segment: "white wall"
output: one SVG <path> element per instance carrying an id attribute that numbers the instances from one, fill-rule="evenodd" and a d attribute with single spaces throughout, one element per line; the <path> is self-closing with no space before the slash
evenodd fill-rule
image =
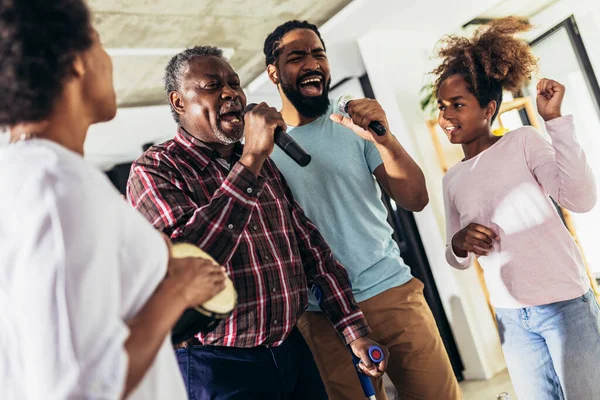
<path id="1" fill-rule="evenodd" d="M 533 17 L 529 20 L 535 28 L 524 36 L 528 39 L 532 40 L 544 33 L 570 16 L 574 15 L 576 21 L 583 41 L 592 65 L 599 80 L 600 80 L 600 41 L 597 39 L 600 38 L 600 2 L 596 0 L 560 0 L 552 6 Z"/>
<path id="2" fill-rule="evenodd" d="M 0 128 L 0 148 L 7 145 L 9 141 L 9 136 L 8 132 L 5 128 L 1 127 Z"/>
<path id="3" fill-rule="evenodd" d="M 134 161 L 142 152 L 142 145 L 146 143 L 163 141 L 174 136 L 176 132 L 176 125 L 171 115 L 169 106 L 161 106 L 126 108 L 119 108 L 116 117 L 111 121 L 91 126 L 89 130 L 84 149 L 86 159 L 103 169 L 110 169 L 114 164 Z"/>

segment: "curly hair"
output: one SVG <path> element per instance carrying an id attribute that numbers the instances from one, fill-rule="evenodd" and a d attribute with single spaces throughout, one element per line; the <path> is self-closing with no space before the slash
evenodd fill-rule
<path id="1" fill-rule="evenodd" d="M 265 56 L 265 61 L 267 66 L 275 63 L 279 54 L 278 53 L 280 41 L 287 33 L 297 29 L 309 29 L 316 33 L 322 44 L 324 49 L 326 50 L 325 45 L 317 26 L 306 21 L 291 20 L 277 27 L 273 32 L 269 34 L 265 40 L 263 48 L 263 52 Z"/>
<path id="2" fill-rule="evenodd" d="M 497 117 L 502 101 L 502 95 L 503 89 L 513 91 L 521 89 L 524 84 L 531 79 L 531 75 L 537 66 L 537 58 L 531 53 L 529 45 L 524 41 L 514 37 L 515 33 L 527 31 L 531 28 L 530 24 L 514 17 L 509 17 L 496 20 L 478 29 L 472 38 L 448 36 L 440 41 L 442 46 L 437 55 L 442 59 L 442 63 L 432 72 L 437 78 L 434 84 L 434 88 L 436 95 L 443 81 L 453 75 L 459 75 L 463 77 L 467 84 L 471 93 L 476 97 L 481 107 L 485 107 L 494 99 L 497 103 L 496 113 L 492 116 L 492 121 Z"/>
<path id="3" fill-rule="evenodd" d="M 25 122 L 38 122 L 47 118 L 53 111 L 57 98 L 61 95 L 65 82 L 68 78 L 76 55 L 89 49 L 93 43 L 92 31 L 89 11 L 83 0 L 0 0 L 0 94 L 0 126 L 11 126 Z"/>
<path id="4" fill-rule="evenodd" d="M 191 60 L 196 57 L 203 56 L 214 56 L 227 61 L 223 54 L 223 52 L 220 48 L 213 46 L 198 46 L 187 49 L 171 58 L 165 69 L 164 84 L 165 82 L 165 92 L 168 97 L 171 92 L 180 90 L 180 85 L 182 77 L 188 67 Z M 181 123 L 179 115 L 171 105 L 171 112 L 173 117 L 177 124 Z"/>

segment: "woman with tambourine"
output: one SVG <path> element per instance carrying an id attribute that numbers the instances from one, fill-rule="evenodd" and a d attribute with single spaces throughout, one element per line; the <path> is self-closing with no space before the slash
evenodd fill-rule
<path id="1" fill-rule="evenodd" d="M 172 258 L 160 234 L 123 200 L 104 175 L 85 162 L 82 156 L 88 128 L 91 124 L 111 120 L 116 112 L 111 62 L 90 22 L 89 12 L 82 0 L 0 0 L 0 125 L 9 127 L 11 144 L 0 150 L 0 303 L 3 309 L 0 333 L 0 385 L 3 399 L 115 399 L 123 397 L 142 399 L 188 399 L 172 348 L 170 331 L 186 308 L 205 302 L 223 289 L 227 278 L 222 268 L 212 261 L 199 258 Z"/>

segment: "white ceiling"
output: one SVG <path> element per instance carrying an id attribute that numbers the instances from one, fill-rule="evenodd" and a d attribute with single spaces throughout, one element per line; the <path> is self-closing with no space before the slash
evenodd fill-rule
<path id="1" fill-rule="evenodd" d="M 224 48 L 234 68 L 241 76 L 243 86 L 247 85 L 264 70 L 262 47 L 266 35 L 281 23 L 291 19 L 306 19 L 320 26 L 353 1 L 351 0 L 129 0 L 87 0 L 93 12 L 94 24 L 100 34 L 105 47 L 110 50 L 114 61 L 114 80 L 119 106 L 124 107 L 165 104 L 162 79 L 167 61 L 176 53 L 185 48 L 197 45 L 214 45 Z M 365 16 L 353 26 L 341 26 L 337 28 L 350 33 L 365 31 L 365 25 L 376 29 L 381 25 L 390 25 L 389 16 L 394 16 L 399 28 L 415 28 L 427 26 L 439 18 L 435 17 L 441 9 L 431 8 L 434 2 L 397 1 L 357 1 L 367 13 L 357 13 L 357 17 Z M 478 16 L 482 18 L 495 18 L 511 14 L 527 17 L 558 1 L 556 0 L 503 0 L 495 3 L 493 7 Z M 373 9 L 378 15 L 373 18 Z M 405 17 L 398 21 L 397 16 Z"/>
<path id="2" fill-rule="evenodd" d="M 500 18 L 512 15 L 522 17 L 527 19 L 540 12 L 557 2 L 558 0 L 502 0 L 492 8 L 480 15 L 480 18 L 487 18 L 491 19 L 496 18 Z"/>
<path id="3" fill-rule="evenodd" d="M 279 24 L 292 19 L 306 19 L 318 25 L 328 20 L 352 0 L 345 0 L 186 0 L 87 0 L 93 12 L 94 25 L 99 32 L 104 46 L 112 51 L 114 64 L 114 82 L 120 107 L 166 104 L 162 79 L 165 67 L 170 58 L 182 49 L 198 45 L 214 45 L 226 48 L 233 67 L 240 75 L 243 85 L 247 84 L 264 70 L 263 43 L 267 35 Z"/>

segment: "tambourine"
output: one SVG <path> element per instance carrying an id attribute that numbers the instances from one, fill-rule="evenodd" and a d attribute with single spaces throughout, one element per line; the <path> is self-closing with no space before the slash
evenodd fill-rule
<path id="1" fill-rule="evenodd" d="M 207 333 L 214 329 L 220 322 L 228 317 L 235 308 L 237 303 L 237 293 L 231 280 L 227 277 L 225 283 L 225 289 L 209 300 L 201 305 L 185 310 L 173 329 L 171 335 L 172 343 L 177 344 L 190 339 L 199 333 Z M 186 243 L 178 243 L 173 245 L 171 253 L 174 258 L 196 257 L 213 260 L 212 257 L 196 246 Z"/>

